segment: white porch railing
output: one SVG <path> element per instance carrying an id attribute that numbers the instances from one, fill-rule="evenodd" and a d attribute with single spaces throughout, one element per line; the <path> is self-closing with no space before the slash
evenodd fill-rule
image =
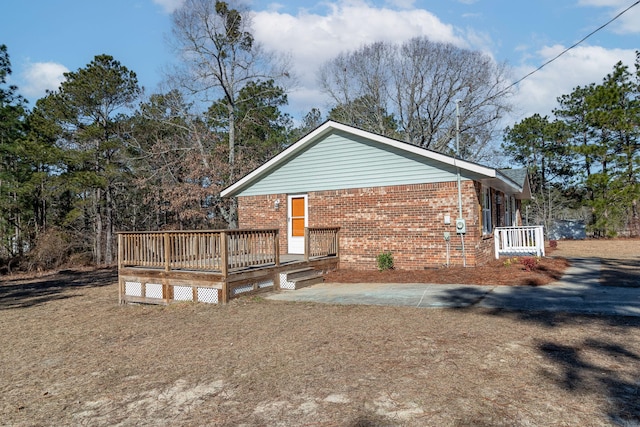
<path id="1" fill-rule="evenodd" d="M 530 255 L 545 256 L 544 241 L 544 235 L 543 226 L 522 226 L 520 227 L 498 227 L 494 229 L 495 256 L 497 260 L 502 255 Z"/>

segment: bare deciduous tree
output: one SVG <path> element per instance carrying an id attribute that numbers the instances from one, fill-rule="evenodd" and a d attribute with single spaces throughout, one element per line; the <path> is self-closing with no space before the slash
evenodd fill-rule
<path id="1" fill-rule="evenodd" d="M 224 1 L 202 0 L 186 0 L 181 8 L 175 11 L 173 17 L 173 42 L 183 64 L 183 69 L 179 71 L 180 83 L 192 93 L 202 95 L 201 100 L 210 104 L 221 100 L 226 109 L 227 115 L 226 119 L 228 142 L 228 163 L 229 171 L 227 184 L 231 183 L 237 178 L 236 163 L 236 122 L 238 109 L 244 101 L 240 95 L 243 88 L 253 82 L 271 80 L 278 82 L 289 76 L 285 61 L 279 60 L 264 50 L 251 34 L 251 20 L 250 11 L 238 3 L 230 4 Z M 236 204 L 231 203 L 225 215 L 227 221 L 232 228 L 236 226 Z"/>
<path id="2" fill-rule="evenodd" d="M 365 46 L 354 52 L 344 53 L 329 61 L 321 69 L 319 75 L 321 85 L 336 107 L 351 109 L 353 113 L 342 115 L 349 124 L 353 124 L 390 136 L 398 136 L 412 144 L 442 152 L 452 152 L 455 133 L 456 101 L 460 101 L 460 128 L 465 137 L 461 139 L 461 151 L 467 159 L 482 160 L 488 143 L 496 136 L 496 128 L 505 112 L 509 111 L 506 66 L 497 64 L 487 55 L 449 44 L 433 42 L 425 38 L 414 38 L 400 45 L 380 42 Z M 396 128 L 389 127 L 392 122 Z"/>
<path id="3" fill-rule="evenodd" d="M 128 143 L 132 161 L 137 172 L 135 191 L 139 192 L 140 211 L 155 212 L 155 217 L 137 218 L 131 222 L 134 229 L 142 227 L 147 229 L 176 228 L 220 227 L 222 222 L 219 218 L 221 207 L 217 195 L 221 189 L 219 185 L 227 169 L 218 163 L 225 163 L 225 144 L 219 144 L 219 136 L 210 132 L 204 120 L 191 112 L 190 107 L 178 91 L 174 90 L 164 94 L 153 94 L 147 102 L 141 104 L 137 115 L 131 120 Z"/>
<path id="4" fill-rule="evenodd" d="M 363 47 L 359 50 L 351 53 L 343 53 L 323 65 L 320 70 L 319 79 L 323 91 L 329 95 L 335 105 L 329 116 L 333 119 L 367 129 L 374 132 L 390 136 L 397 124 L 389 122 L 389 106 L 393 100 L 389 87 L 393 79 L 394 50 L 392 45 L 379 42 Z"/>

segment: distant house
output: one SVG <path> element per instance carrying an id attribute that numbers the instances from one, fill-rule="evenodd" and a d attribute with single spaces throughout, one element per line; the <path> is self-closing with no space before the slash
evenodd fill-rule
<path id="1" fill-rule="evenodd" d="M 586 239 L 586 223 L 582 220 L 553 220 L 549 226 L 548 237 L 551 240 L 570 239 L 575 240 L 573 239 L 581 240 Z"/>
<path id="2" fill-rule="evenodd" d="M 392 253 L 396 268 L 414 270 L 441 266 L 446 264 L 474 266 L 484 264 L 494 257 L 494 227 L 521 225 L 520 201 L 530 198 L 529 180 L 525 170 L 499 170 L 449 156 L 335 122 L 328 121 L 255 170 L 224 190 L 221 196 L 238 198 L 238 224 L 241 229 L 272 228 L 279 229 L 279 246 L 281 254 L 299 254 L 305 251 L 305 228 L 320 227 L 339 227 L 339 259 L 341 268 L 375 269 L 377 255 L 387 251 Z M 457 233 L 456 224 L 466 229 L 464 234 Z M 460 194 L 462 214 L 460 218 L 458 200 Z M 456 219 L 465 219 L 463 225 Z"/>

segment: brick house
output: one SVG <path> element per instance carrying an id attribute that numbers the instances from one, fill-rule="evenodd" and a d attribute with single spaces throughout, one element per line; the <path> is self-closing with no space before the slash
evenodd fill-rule
<path id="1" fill-rule="evenodd" d="M 411 270 L 439 267 L 445 264 L 475 266 L 488 262 L 494 255 L 494 227 L 521 225 L 520 201 L 531 197 L 526 170 L 499 170 L 459 159 L 335 122 L 328 121 L 263 165 L 222 191 L 222 197 L 238 197 L 238 228 L 278 228 L 280 237 L 280 253 L 296 254 L 304 252 L 304 227 L 339 227 L 340 268 L 375 269 L 377 254 L 388 251 L 392 253 L 396 268 Z M 459 198 L 466 232 L 460 235 L 456 229 L 459 216 Z"/>

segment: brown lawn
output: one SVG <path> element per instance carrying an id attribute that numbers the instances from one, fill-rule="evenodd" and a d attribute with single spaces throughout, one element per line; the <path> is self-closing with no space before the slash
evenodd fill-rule
<path id="1" fill-rule="evenodd" d="M 118 305 L 115 270 L 69 271 L 33 279 L 0 281 L 0 425 L 85 425 L 341 426 L 563 426 L 638 425 L 640 421 L 640 318 L 604 317 L 477 310 L 422 309 L 401 307 L 340 306 L 268 301 L 261 298 L 239 299 L 225 306 L 182 304 L 168 306 Z M 554 255 L 566 257 L 589 256 L 605 257 L 605 268 L 632 279 L 637 269 L 640 240 L 561 242 Z"/>

